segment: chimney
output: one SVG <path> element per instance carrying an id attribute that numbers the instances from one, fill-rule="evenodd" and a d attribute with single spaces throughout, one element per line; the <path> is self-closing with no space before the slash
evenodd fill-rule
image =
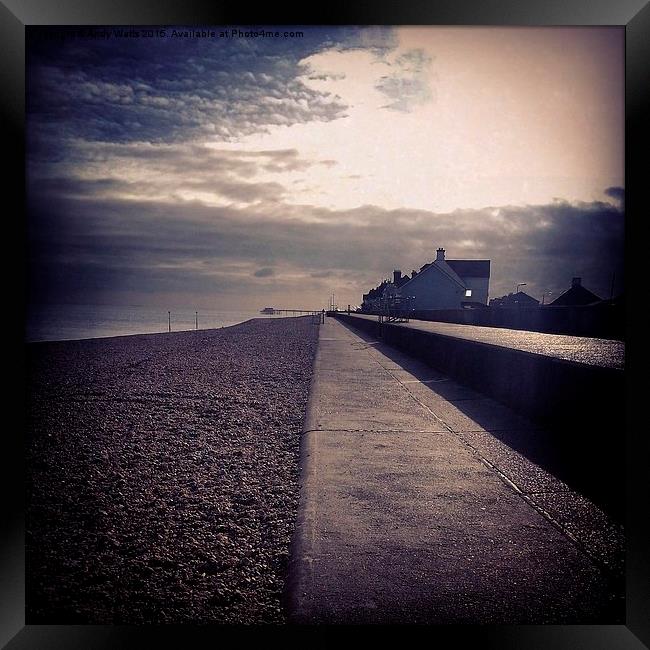
<path id="1" fill-rule="evenodd" d="M 418 273 L 414 268 L 411 273 L 411 277 L 414 278 Z"/>
<path id="2" fill-rule="evenodd" d="M 445 249 L 443 248 L 438 248 L 437 251 L 436 261 L 444 261 L 445 259 Z"/>
<path id="3" fill-rule="evenodd" d="M 576 287 L 581 286 L 581 277 L 573 277 L 572 280 L 572 288 Z"/>
<path id="4" fill-rule="evenodd" d="M 393 283 L 396 284 L 400 281 L 401 277 L 401 270 L 398 269 L 393 271 Z"/>

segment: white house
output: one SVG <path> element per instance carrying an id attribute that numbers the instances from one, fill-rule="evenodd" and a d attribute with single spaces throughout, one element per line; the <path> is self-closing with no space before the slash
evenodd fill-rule
<path id="1" fill-rule="evenodd" d="M 470 306 L 488 305 L 490 267 L 490 260 L 446 260 L 444 248 L 437 248 L 436 260 L 421 267 L 420 272 L 413 271 L 412 276 L 401 276 L 400 271 L 395 271 L 393 285 L 400 296 L 409 299 L 410 307 L 417 310 L 454 309 Z M 364 296 L 364 304 L 370 309 L 375 308 L 370 303 L 386 291 L 386 282 Z"/>

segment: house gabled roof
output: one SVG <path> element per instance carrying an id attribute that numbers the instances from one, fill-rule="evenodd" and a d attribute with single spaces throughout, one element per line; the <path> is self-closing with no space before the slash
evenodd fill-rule
<path id="1" fill-rule="evenodd" d="M 432 264 L 458 284 L 463 287 L 465 287 L 465 284 L 463 280 L 456 272 L 447 262 L 446 260 L 435 260 Z"/>
<path id="2" fill-rule="evenodd" d="M 601 301 L 600 297 L 580 285 L 577 285 L 570 288 L 549 304 L 549 305 L 560 306 L 585 305 Z"/>
<path id="3" fill-rule="evenodd" d="M 410 282 L 426 273 L 430 273 L 432 268 L 436 268 L 440 273 L 465 289 L 465 284 L 453 268 L 450 267 L 445 260 L 437 260 L 433 262 L 425 264 L 421 269 L 419 273 L 415 275 L 407 282 L 402 286 L 406 286 Z"/>
<path id="4" fill-rule="evenodd" d="M 507 307 L 527 305 L 538 305 L 539 301 L 531 296 L 519 290 L 518 292 L 509 294 L 501 297 L 490 300 L 490 305 L 496 307 Z"/>
<path id="5" fill-rule="evenodd" d="M 462 278 L 490 278 L 490 260 L 450 260 L 446 260 L 447 264 Z"/>

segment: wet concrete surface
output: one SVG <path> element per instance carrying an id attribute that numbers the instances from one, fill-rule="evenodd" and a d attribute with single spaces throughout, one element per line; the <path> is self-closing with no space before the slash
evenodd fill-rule
<path id="1" fill-rule="evenodd" d="M 414 320 L 399 325 L 403 327 L 418 329 L 442 335 L 533 353 L 569 361 L 610 368 L 623 368 L 625 360 L 625 343 L 617 340 L 544 333 L 503 328 Z M 377 320 L 377 316 L 361 315 L 354 315 L 359 318 Z"/>
<path id="2" fill-rule="evenodd" d="M 623 528 L 605 512 L 531 457 L 544 458 L 543 437 L 540 426 L 402 354 L 329 318 L 322 328 L 301 453 L 301 500 L 291 559 L 289 588 L 290 620 L 303 623 L 620 623 L 623 619 Z M 534 448 L 538 436 L 540 449 L 526 456 L 520 448 Z"/>

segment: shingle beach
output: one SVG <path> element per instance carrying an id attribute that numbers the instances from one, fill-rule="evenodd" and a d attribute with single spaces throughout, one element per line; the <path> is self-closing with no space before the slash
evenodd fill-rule
<path id="1" fill-rule="evenodd" d="M 28 345 L 27 515 L 26 528 L 26 616 L 28 624 L 51 623 L 129 624 L 152 623 L 285 623 L 281 600 L 298 500 L 299 446 L 319 328 L 309 317 L 251 321 L 222 329 Z"/>

